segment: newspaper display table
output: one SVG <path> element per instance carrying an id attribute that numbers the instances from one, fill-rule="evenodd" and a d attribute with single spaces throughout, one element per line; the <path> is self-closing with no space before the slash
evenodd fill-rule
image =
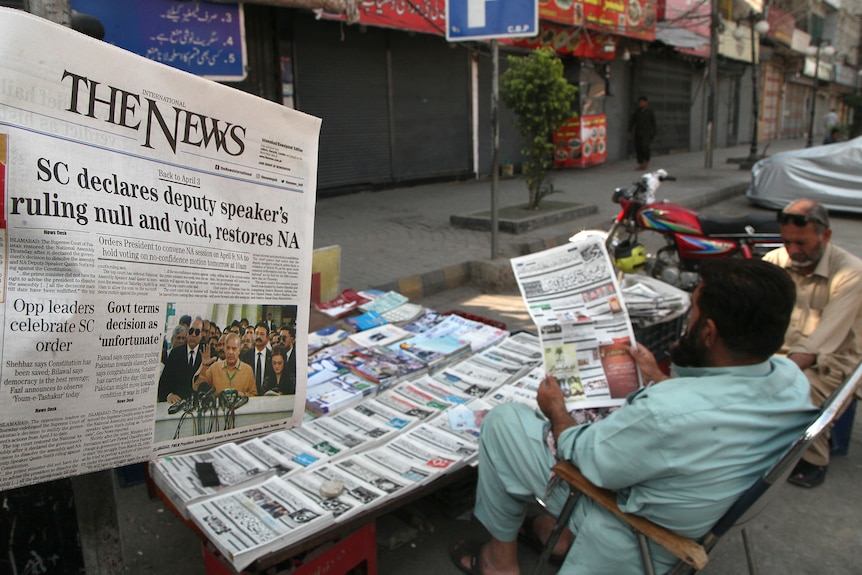
<path id="1" fill-rule="evenodd" d="M 590 421 L 610 413 L 641 380 L 625 348 L 634 341 L 626 306 L 601 237 L 589 233 L 572 239 L 572 243 L 512 261 L 528 309 L 540 329 L 540 334 L 514 333 L 457 316 L 425 310 L 424 314 L 399 326 L 382 322 L 325 344 L 309 361 L 309 391 L 307 408 L 323 396 L 312 389 L 321 386 L 341 398 L 350 378 L 367 373 L 380 375 L 349 403 L 331 403 L 332 411 L 316 410 L 318 417 L 307 419 L 301 427 L 283 430 L 242 443 L 223 444 L 215 449 L 151 461 L 154 481 L 177 509 L 222 557 L 232 571 L 278 573 L 290 559 L 363 528 L 379 516 L 466 477 L 463 470 L 473 470 L 477 460 L 480 424 L 485 414 L 497 404 L 516 401 L 536 406 L 536 395 L 544 374 L 558 368 L 562 389 L 570 391 L 566 404 L 578 421 Z M 209 465 L 219 472 L 215 484 L 208 484 L 200 468 Z M 458 342 L 449 356 L 438 346 L 452 338 Z M 370 301 L 392 299 L 389 294 L 365 292 Z M 424 369 L 409 366 L 419 357 L 426 360 Z M 433 362 L 442 353 L 449 360 Z M 339 386 L 329 384 L 346 377 Z"/>

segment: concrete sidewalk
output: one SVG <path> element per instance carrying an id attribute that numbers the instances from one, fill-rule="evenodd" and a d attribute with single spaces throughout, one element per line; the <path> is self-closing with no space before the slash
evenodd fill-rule
<path id="1" fill-rule="evenodd" d="M 369 288 L 394 289 L 414 299 L 467 283 L 474 268 L 469 262 L 488 262 L 491 258 L 491 234 L 487 232 L 455 228 L 448 223 L 451 214 L 461 215 L 490 210 L 491 180 L 473 180 L 425 185 L 321 199 L 317 202 L 314 248 L 341 245 L 341 288 L 365 289 Z M 574 233 L 583 229 L 607 229 L 619 208 L 610 201 L 615 187 L 628 186 L 641 175 L 632 161 L 603 165 L 583 170 L 564 170 L 551 172 L 557 193 L 546 198 L 551 201 L 573 202 L 596 206 L 597 212 L 590 216 L 517 235 L 499 233 L 498 256 L 507 258 L 537 251 L 563 243 Z M 749 152 L 748 145 L 715 150 L 712 169 L 705 169 L 703 151 L 654 157 L 651 169 L 663 168 L 678 180 L 664 182 L 658 193 L 659 199 L 668 199 L 696 208 L 745 192 L 750 181 L 750 172 L 739 169 L 738 164 L 726 162 L 730 158 L 745 158 Z M 500 180 L 498 205 L 502 207 L 527 204 L 526 182 L 516 177 Z M 804 147 L 804 140 L 779 140 L 760 147 L 770 154 Z"/>

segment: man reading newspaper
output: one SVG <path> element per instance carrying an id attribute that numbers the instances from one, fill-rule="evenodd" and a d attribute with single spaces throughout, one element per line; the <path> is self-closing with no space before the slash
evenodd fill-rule
<path id="1" fill-rule="evenodd" d="M 635 513 L 687 537 L 703 536 L 741 494 L 775 462 L 815 414 L 804 375 L 791 361 L 773 355 L 782 343 L 795 301 L 795 288 L 784 270 L 760 261 L 729 258 L 709 261 L 702 269 L 702 282 L 693 295 L 693 309 L 686 332 L 672 351 L 674 377 L 665 377 L 646 348 L 629 349 L 647 381 L 654 383 L 629 396 L 626 404 L 603 420 L 578 426 L 566 409 L 561 388 L 553 376 L 546 376 L 536 398 L 544 416 L 521 403 L 502 404 L 486 415 L 480 433 L 479 474 L 475 514 L 491 533 L 490 542 L 460 541 L 449 550 L 454 564 L 465 573 L 518 574 L 517 543 L 522 522 L 530 530 L 521 534 L 539 542 L 546 542 L 555 518 L 543 515 L 524 522 L 527 505 L 536 496 L 541 496 L 556 515 L 563 506 L 569 489 L 562 481 L 548 490 L 550 468 L 559 460 L 570 460 L 593 483 L 615 491 L 621 511 Z M 578 501 L 566 534 L 552 552 L 564 563 L 561 572 L 617 575 L 642 572 L 636 536 L 627 525 L 587 497 Z M 652 549 L 656 573 L 665 573 L 675 558 L 658 547 Z"/>

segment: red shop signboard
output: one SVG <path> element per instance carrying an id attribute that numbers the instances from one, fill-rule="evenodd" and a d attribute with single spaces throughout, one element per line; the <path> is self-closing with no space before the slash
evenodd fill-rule
<path id="1" fill-rule="evenodd" d="M 445 0 L 361 0 L 359 6 L 359 24 L 441 35 L 445 35 Z M 325 18 L 345 21 L 345 16 L 341 14 L 324 13 Z"/>
<path id="2" fill-rule="evenodd" d="M 554 135 L 555 155 L 554 168 L 560 168 L 587 167 L 605 163 L 607 159 L 606 118 L 604 114 L 580 117 L 576 116 L 567 121 Z"/>
<path id="3" fill-rule="evenodd" d="M 610 60 L 614 58 L 616 40 L 608 34 L 601 34 L 580 28 L 576 28 L 540 21 L 539 33 L 536 37 L 514 40 L 510 42 L 514 45 L 529 48 L 548 47 L 554 49 L 557 53 L 571 55 L 581 58 Z M 607 45 L 613 48 L 606 51 Z"/>
<path id="4" fill-rule="evenodd" d="M 539 0 L 539 13 L 540 19 L 571 26 L 584 26 L 597 31 L 611 33 L 617 35 L 649 40 L 654 40 L 657 15 L 657 6 L 655 0 Z"/>

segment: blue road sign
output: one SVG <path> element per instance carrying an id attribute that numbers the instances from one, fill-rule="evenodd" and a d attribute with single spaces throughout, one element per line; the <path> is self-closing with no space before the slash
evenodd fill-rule
<path id="1" fill-rule="evenodd" d="M 538 9 L 537 0 L 446 0 L 446 36 L 448 41 L 458 41 L 535 36 L 538 32 Z"/>

